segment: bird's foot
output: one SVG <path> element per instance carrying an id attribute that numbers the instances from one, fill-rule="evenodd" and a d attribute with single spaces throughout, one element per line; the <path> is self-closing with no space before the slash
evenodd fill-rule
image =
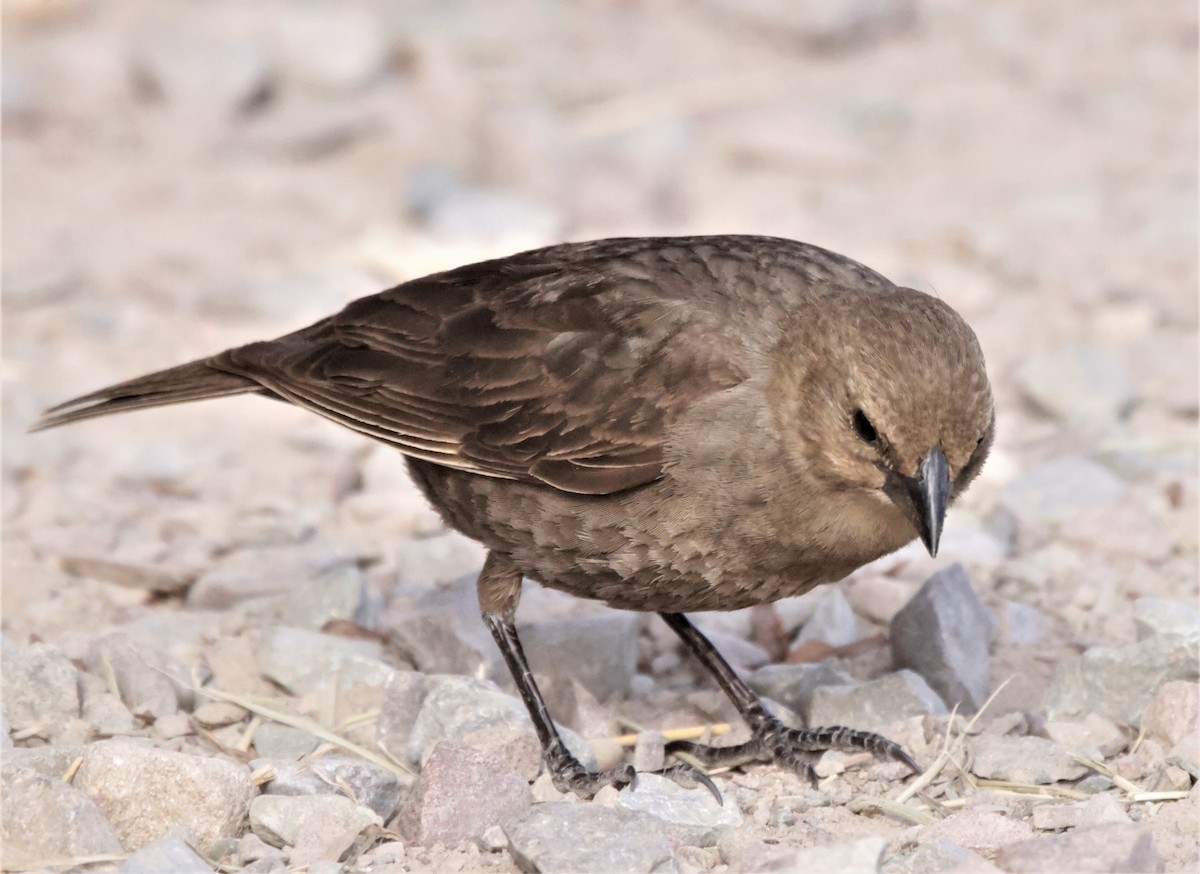
<path id="1" fill-rule="evenodd" d="M 686 741 L 673 741 L 666 746 L 667 754 L 683 752 L 695 757 L 707 768 L 734 767 L 753 762 L 778 764 L 807 779 L 815 786 L 817 779 L 813 767 L 820 754 L 828 750 L 855 752 L 867 751 L 876 756 L 901 762 L 916 774 L 921 770 L 915 761 L 902 747 L 880 735 L 839 726 L 797 729 L 787 727 L 774 716 L 764 715 L 754 726 L 752 739 L 745 743 L 728 747 L 717 747 Z"/>
<path id="2" fill-rule="evenodd" d="M 554 785 L 561 792 L 569 792 L 588 799 L 605 786 L 611 785 L 618 789 L 629 786 L 636 790 L 638 773 L 630 763 L 624 763 L 607 772 L 591 772 L 576 758 L 564 750 L 547 753 L 546 761 Z M 684 788 L 702 786 L 710 792 L 719 804 L 724 803 L 720 791 L 708 776 L 687 763 L 677 762 L 653 773 L 671 780 Z"/>
<path id="3" fill-rule="evenodd" d="M 589 798 L 602 788 L 611 785 L 618 789 L 636 783 L 637 773 L 630 763 L 623 763 L 610 771 L 602 772 L 594 772 L 587 769 L 578 759 L 564 749 L 558 750 L 548 750 L 545 755 L 545 761 L 555 787 L 561 792 L 574 794 L 583 798 Z"/>

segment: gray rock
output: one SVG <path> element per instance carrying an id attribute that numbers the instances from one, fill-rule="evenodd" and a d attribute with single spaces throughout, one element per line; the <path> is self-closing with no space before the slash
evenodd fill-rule
<path id="1" fill-rule="evenodd" d="M 138 727 L 136 721 L 119 697 L 106 692 L 88 696 L 84 703 L 81 716 L 83 720 L 91 725 L 96 735 L 102 736 L 124 735 L 132 732 Z"/>
<path id="2" fill-rule="evenodd" d="M 266 722 L 255 729 L 253 742 L 255 750 L 260 758 L 296 761 L 309 754 L 320 744 L 320 740 L 308 731 L 272 722 Z"/>
<path id="3" fill-rule="evenodd" d="M 52 745 L 37 747 L 12 748 L 0 754 L 0 763 L 11 765 L 31 770 L 55 780 L 62 780 L 74 762 L 83 756 L 88 747 L 80 745 Z"/>
<path id="4" fill-rule="evenodd" d="M 888 841 L 880 836 L 870 836 L 847 842 L 807 848 L 797 851 L 790 870 L 802 872 L 811 871 L 832 874 L 871 874 L 880 870 L 884 852 Z"/>
<path id="5" fill-rule="evenodd" d="M 391 771 L 367 761 L 343 755 L 327 755 L 309 762 L 301 763 L 279 760 L 256 760 L 250 764 L 255 769 L 266 763 L 274 767 L 276 776 L 261 787 L 264 794 L 296 796 L 323 794 L 344 794 L 343 786 L 357 802 L 370 808 L 385 821 L 391 818 L 399 805 L 401 790 L 399 778 Z"/>
<path id="6" fill-rule="evenodd" d="M 1034 607 L 1017 601 L 1002 600 L 999 625 L 1001 635 L 1010 644 L 1036 644 L 1042 642 L 1053 628 L 1053 621 L 1041 611 Z"/>
<path id="7" fill-rule="evenodd" d="M 1140 598 L 1135 601 L 1133 607 L 1133 618 L 1137 634 L 1137 641 L 1143 641 L 1157 635 L 1176 635 L 1188 638 L 1200 637 L 1200 612 L 1194 605 L 1172 600 L 1157 598 Z"/>
<path id="8" fill-rule="evenodd" d="M 897 853 L 886 860 L 880 870 L 887 874 L 931 874 L 935 872 L 954 872 L 958 874 L 987 874 L 1000 871 L 977 853 L 945 838 L 934 838 L 922 841 L 911 853 Z"/>
<path id="9" fill-rule="evenodd" d="M 583 618 L 522 624 L 518 627 L 522 643 L 531 667 L 537 674 L 553 678 L 573 679 L 579 682 L 601 702 L 615 695 L 625 695 L 636 669 L 640 620 L 637 614 L 624 611 L 611 611 L 602 615 Z"/>
<path id="10" fill-rule="evenodd" d="M 666 739 L 660 732 L 649 730 L 651 731 L 640 731 L 637 736 L 632 759 L 632 764 L 637 772 L 653 772 L 661 770 L 665 763 L 665 751 Z"/>
<path id="11" fill-rule="evenodd" d="M 814 690 L 807 719 L 812 726 L 828 726 L 843 725 L 865 730 L 882 731 L 895 722 L 914 716 L 941 715 L 948 712 L 945 704 L 920 675 L 908 670 L 902 670 L 876 680 L 852 686 L 822 686 Z"/>
<path id="12" fill-rule="evenodd" d="M 499 657 L 493 646 L 485 653 L 462 633 L 464 622 L 469 620 L 479 624 L 478 617 L 450 611 L 437 610 L 408 616 L 388 625 L 388 639 L 413 665 L 416 670 L 426 674 L 460 674 L 472 676 L 487 675 L 491 666 Z"/>
<path id="13" fill-rule="evenodd" d="M 344 620 L 370 627 L 372 623 L 372 606 L 368 595 L 365 575 L 356 564 L 347 564 L 328 570 L 310 582 L 296 587 L 291 592 L 242 605 L 241 614 L 287 626 L 318 630 L 333 620 Z"/>
<path id="14" fill-rule="evenodd" d="M 747 677 L 747 682 L 754 691 L 761 695 L 776 701 L 799 713 L 807 713 L 815 690 L 822 686 L 853 685 L 853 678 L 825 662 L 798 664 L 776 664 L 764 666 Z"/>
<path id="15" fill-rule="evenodd" d="M 78 686 L 81 702 L 81 715 L 84 721 L 92 725 L 96 734 L 106 736 L 132 733 L 136 727 L 135 719 L 119 697 L 111 693 L 103 680 L 91 674 L 78 673 Z"/>
<path id="16" fill-rule="evenodd" d="M 120 874 L 161 874 L 166 871 L 175 874 L 211 874 L 215 869 L 181 838 L 170 836 L 149 845 L 130 855 L 119 867 Z"/>
<path id="17" fill-rule="evenodd" d="M 813 640 L 823 641 L 831 646 L 843 646 L 857 641 L 860 636 L 857 619 L 851 606 L 840 588 L 835 586 L 830 586 L 825 588 L 810 618 L 804 625 L 795 641 L 797 645 Z"/>
<path id="18" fill-rule="evenodd" d="M 411 762 L 417 761 L 409 756 L 409 742 L 419 714 L 431 684 L 425 674 L 413 671 L 395 671 L 385 686 L 379 717 L 376 722 L 376 742 L 394 758 Z"/>
<path id="19" fill-rule="evenodd" d="M 80 701 L 78 687 L 78 672 L 66 656 L 49 644 L 37 643 L 21 646 L 0 637 L 0 694 L 11 731 L 36 730 L 40 736 L 52 739 L 56 737 L 64 724 L 80 715 Z"/>
<path id="20" fill-rule="evenodd" d="M 674 858 L 665 823 L 650 814 L 569 802 L 548 802 L 534 807 L 527 816 L 505 828 L 513 858 L 523 870 L 551 874 L 587 873 L 639 874 L 668 869 Z"/>
<path id="21" fill-rule="evenodd" d="M 262 859 L 277 857 L 282 861 L 286 861 L 284 853 L 277 848 L 268 844 L 251 831 L 241 836 L 238 841 L 236 855 L 237 860 L 242 866 Z"/>
<path id="22" fill-rule="evenodd" d="M 1094 713 L 1089 713 L 1080 720 L 1060 721 L 1047 721 L 1044 726 L 1044 732 L 1047 738 L 1060 744 L 1070 752 L 1092 758 L 1106 759 L 1124 750 L 1128 744 L 1129 739 L 1114 722 Z"/>
<path id="23" fill-rule="evenodd" d="M 988 779 L 997 779 L 1029 784 L 1044 784 L 1078 779 L 1084 776 L 1088 769 L 1070 757 L 1066 749 L 1056 742 L 1039 737 L 990 735 L 982 734 L 970 739 L 969 747 L 972 757 L 971 770 L 978 776 Z"/>
<path id="24" fill-rule="evenodd" d="M 195 706 L 195 696 L 190 688 L 195 670 L 202 668 L 201 650 L 207 648 L 222 632 L 222 614 L 216 611 L 188 610 L 184 611 L 151 611 L 122 627 L 119 632 L 132 648 L 142 654 L 144 663 L 150 655 L 156 668 L 167 673 L 178 684 L 176 692 L 182 708 L 191 711 Z M 205 672 L 200 670 L 201 680 L 207 679 Z"/>
<path id="25" fill-rule="evenodd" d="M 671 836 L 683 843 L 700 846 L 712 846 L 722 831 L 739 827 L 744 819 L 731 791 L 724 793 L 722 804 L 718 804 L 705 787 L 685 788 L 667 778 L 651 773 L 639 774 L 636 787 L 626 786 L 618 794 L 618 806 L 626 810 L 649 813 L 664 821 Z"/>
<path id="26" fill-rule="evenodd" d="M 1160 635 L 1120 647 L 1091 647 L 1079 658 L 1060 663 L 1044 699 L 1047 715 L 1050 720 L 1078 719 L 1092 712 L 1120 722 L 1138 725 L 1142 713 L 1162 685 L 1171 680 L 1200 680 L 1200 636 Z"/>
<path id="27" fill-rule="evenodd" d="M 135 84 L 143 94 L 189 109 L 232 114 L 247 111 L 265 99 L 272 86 L 272 71 L 269 57 L 262 46 L 249 35 L 215 25 L 213 16 L 197 15 L 181 16 L 177 9 L 175 14 L 163 17 L 136 33 L 129 48 L 129 65 Z"/>
<path id="28" fill-rule="evenodd" d="M 909 603 L 894 617 L 891 628 L 891 643 L 896 664 L 913 670 L 922 675 L 947 704 L 960 704 L 960 711 L 973 714 L 984 702 L 990 690 L 991 677 L 989 648 L 993 624 L 990 614 L 977 596 L 964 569 L 958 564 L 929 578 Z"/>
<path id="29" fill-rule="evenodd" d="M 13 742 L 11 736 L 11 727 L 6 713 L 0 707 L 0 752 L 4 752 L 13 748 Z"/>
<path id="30" fill-rule="evenodd" d="M 305 830 L 319 827 L 326 832 L 356 833 L 370 825 L 383 825 L 381 818 L 368 808 L 340 795 L 309 795 L 303 796 L 259 795 L 249 805 L 249 821 L 253 832 L 269 845 L 279 847 L 296 845 Z"/>
<path id="31" fill-rule="evenodd" d="M 721 631 L 705 631 L 705 635 L 718 651 L 739 675 L 765 665 L 771 661 L 770 655 L 761 647 L 741 637 Z M 641 695 L 631 686 L 629 693 L 631 697 L 652 697 L 653 691 L 648 695 Z M 642 675 L 635 675 L 635 681 Z"/>
<path id="32" fill-rule="evenodd" d="M 263 635 L 257 651 L 260 666 L 263 674 L 292 693 L 300 696 L 333 684 L 342 687 L 357 685 L 383 686 L 396 671 L 381 660 L 382 647 L 378 640 L 352 639 L 299 628 L 279 626 L 268 629 Z"/>
<path id="33" fill-rule="evenodd" d="M 526 814 L 533 802 L 528 782 L 501 759 L 460 743 L 442 742 L 436 745 L 426 761 L 417 784 L 407 798 L 398 819 L 399 830 L 411 841 L 424 846 L 440 843 L 448 845 L 480 837 L 490 827 L 515 821 Z"/>
<path id="34" fill-rule="evenodd" d="M 156 719 L 173 714 L 182 707 L 194 703 L 194 693 L 171 677 L 187 677 L 189 671 L 182 662 L 150 644 L 142 641 L 126 631 L 106 635 L 93 643 L 85 658 L 85 665 L 90 673 L 102 679 L 114 678 L 122 701 L 133 715 L 144 718 Z"/>
<path id="35" fill-rule="evenodd" d="M 1024 394 L 1038 409 L 1065 421 L 1090 425 L 1112 424 L 1127 414 L 1135 399 L 1133 382 L 1123 361 L 1107 348 L 1085 344 L 1067 343 L 1028 357 L 1016 372 L 1017 383 Z"/>
<path id="36" fill-rule="evenodd" d="M 755 0 L 751 2 L 735 2 L 731 0 L 707 0 L 707 4 L 724 14 L 747 22 L 778 38 L 793 40 L 810 49 L 827 51 L 856 49 L 900 34 L 908 30 L 916 20 L 917 4 L 912 0 L 855 0 L 834 4 L 813 0 Z"/>
<path id="37" fill-rule="evenodd" d="M 8 870 L 36 869 L 53 860 L 95 855 L 121 854 L 125 851 L 116 831 L 95 803 L 83 792 L 57 778 L 51 778 L 32 770 L 10 764 L 7 758 L 0 772 L 4 802 L 0 809 L 0 842 L 3 846 L 4 867 Z"/>
<path id="38" fill-rule="evenodd" d="M 497 725 L 523 727 L 528 723 L 528 715 L 522 703 L 515 698 L 502 692 L 492 683 L 471 678 L 445 675 L 427 678 L 430 686 L 411 730 L 406 753 L 409 761 L 421 761 L 438 741 L 457 737 L 488 726 Z"/>
<path id="39" fill-rule="evenodd" d="M 997 864 L 1005 872 L 1028 872 L 1032 874 L 1051 874 L 1055 872 L 1154 872 L 1163 870 L 1163 861 L 1156 850 L 1152 834 L 1144 825 L 1109 825 L 1012 843 L 999 849 L 994 857 Z"/>
<path id="40" fill-rule="evenodd" d="M 89 745 L 75 780 L 75 785 L 93 799 L 115 828 L 126 848 L 134 851 L 157 841 L 170 827 L 185 825 L 196 837 L 201 848 L 206 849 L 221 839 L 239 836 L 250 801 L 256 790 L 246 767 L 224 758 L 204 758 L 114 740 Z"/>
<path id="41" fill-rule="evenodd" d="M 1102 793 L 1077 804 L 1080 810 L 1078 827 L 1086 828 L 1113 823 L 1130 823 L 1131 819 L 1124 806 L 1113 794 Z"/>
<path id="42" fill-rule="evenodd" d="M 188 592 L 188 606 L 198 609 L 226 609 L 245 600 L 279 594 L 291 594 L 295 588 L 311 582 L 336 569 L 353 564 L 353 558 L 327 543 L 326 542 L 291 543 L 262 547 L 243 548 L 225 555 L 202 572 Z"/>
<path id="43" fill-rule="evenodd" d="M 430 686 L 409 736 L 407 752 L 410 761 L 423 761 L 438 741 L 456 739 L 467 740 L 475 733 L 485 729 L 498 728 L 534 731 L 524 705 L 519 700 L 502 692 L 493 684 L 487 681 L 455 676 L 428 677 Z M 568 748 L 586 767 L 595 768 L 596 760 L 587 743 L 575 733 L 560 725 L 558 729 Z"/>
<path id="44" fill-rule="evenodd" d="M 1022 527 L 1042 529 L 1063 523 L 1079 511 L 1099 505 L 1117 503 L 1128 494 L 1128 486 L 1108 469 L 1082 456 L 1070 455 L 1053 459 L 1023 472 L 1004 487 L 999 496 L 999 505 L 1011 513 Z"/>

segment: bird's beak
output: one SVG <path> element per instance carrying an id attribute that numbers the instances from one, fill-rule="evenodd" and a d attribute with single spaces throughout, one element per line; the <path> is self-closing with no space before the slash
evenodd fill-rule
<path id="1" fill-rule="evenodd" d="M 931 556 L 936 556 L 951 489 L 948 463 L 940 447 L 935 445 L 918 465 L 916 475 L 909 477 L 893 471 L 888 471 L 883 491 L 910 519 Z"/>

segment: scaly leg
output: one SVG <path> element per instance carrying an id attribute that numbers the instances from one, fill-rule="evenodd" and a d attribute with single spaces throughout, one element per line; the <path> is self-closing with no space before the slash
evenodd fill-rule
<path id="1" fill-rule="evenodd" d="M 514 615 L 520 596 L 522 575 L 505 559 L 492 551 L 488 556 L 477 584 L 482 617 L 493 635 L 526 706 L 542 746 L 543 756 L 556 788 L 588 798 L 605 785 L 625 786 L 636 782 L 636 772 L 631 764 L 625 763 L 606 773 L 590 772 L 570 753 L 553 722 L 526 659 L 515 628 Z M 665 769 L 660 773 L 689 788 L 698 784 L 704 785 L 720 803 L 720 794 L 710 779 L 690 766 L 681 763 Z"/>
<path id="2" fill-rule="evenodd" d="M 848 751 L 868 751 L 877 756 L 902 762 L 917 774 L 920 770 L 915 761 L 897 744 L 877 734 L 837 726 L 799 729 L 789 728 L 768 712 L 762 703 L 703 635 L 682 613 L 660 613 L 661 617 L 679 636 L 688 648 L 713 675 L 751 730 L 752 740 L 732 747 L 715 747 L 687 741 L 674 741 L 667 745 L 666 753 L 685 752 L 695 757 L 707 767 L 733 767 L 751 762 L 776 762 L 815 783 L 816 779 L 812 766 L 814 754 L 833 749 Z"/>

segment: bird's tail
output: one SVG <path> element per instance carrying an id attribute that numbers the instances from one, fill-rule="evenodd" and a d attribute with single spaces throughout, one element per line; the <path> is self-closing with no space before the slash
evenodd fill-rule
<path id="1" fill-rule="evenodd" d="M 138 409 L 258 391 L 263 387 L 252 379 L 219 369 L 212 364 L 213 359 L 203 359 L 146 375 L 98 390 L 50 408 L 30 430 L 38 431 L 91 418 Z"/>

